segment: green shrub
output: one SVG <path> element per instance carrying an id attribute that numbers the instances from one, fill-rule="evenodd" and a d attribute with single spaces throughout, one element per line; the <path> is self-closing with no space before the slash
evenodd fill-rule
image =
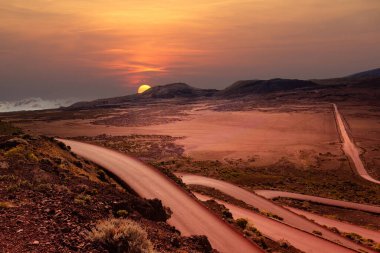
<path id="1" fill-rule="evenodd" d="M 245 229 L 247 226 L 248 222 L 247 220 L 243 218 L 240 218 L 236 220 L 236 223 L 240 228 Z"/>
<path id="2" fill-rule="evenodd" d="M 20 154 L 24 149 L 23 146 L 18 146 L 13 148 L 12 148 L 4 153 L 4 156 L 9 157 L 15 156 Z"/>
<path id="3" fill-rule="evenodd" d="M 129 214 L 128 211 L 127 211 L 123 209 L 122 210 L 118 210 L 116 213 L 117 217 L 121 217 L 126 218 L 128 215 Z"/>
<path id="4" fill-rule="evenodd" d="M 38 158 L 37 157 L 34 153 L 31 152 L 27 154 L 27 159 L 33 162 L 38 162 Z"/>
<path id="5" fill-rule="evenodd" d="M 154 253 L 152 243 L 148 239 L 146 231 L 141 228 L 136 222 L 130 220 L 124 219 L 109 219 L 107 220 L 99 221 L 94 229 L 89 232 L 88 237 L 91 241 L 99 243 L 106 247 L 109 252 L 116 252 L 139 253 Z"/>
<path id="6" fill-rule="evenodd" d="M 92 198 L 91 197 L 90 195 L 84 194 L 80 194 L 76 196 L 74 200 L 74 203 L 83 205 L 84 204 L 88 204 L 90 203 Z"/>

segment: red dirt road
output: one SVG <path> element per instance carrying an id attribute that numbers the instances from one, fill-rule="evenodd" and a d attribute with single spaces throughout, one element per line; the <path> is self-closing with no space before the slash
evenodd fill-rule
<path id="1" fill-rule="evenodd" d="M 354 252 L 354 251 L 324 239 L 292 227 L 277 221 L 270 219 L 246 209 L 219 200 L 213 199 L 229 209 L 235 219 L 242 218 L 246 219 L 264 235 L 276 241 L 285 240 L 298 249 L 307 253 L 333 252 L 338 253 Z M 199 194 L 195 194 L 197 198 L 203 201 L 210 199 L 210 197 Z"/>
<path id="2" fill-rule="evenodd" d="M 81 156 L 96 163 L 116 175 L 133 189 L 141 196 L 145 198 L 157 198 L 161 200 L 165 206 L 169 207 L 174 212 L 168 222 L 180 230 L 182 234 L 186 236 L 193 235 L 206 235 L 214 248 L 221 252 L 230 253 L 236 252 L 247 253 L 263 252 L 260 248 L 252 243 L 194 199 L 164 175 L 154 168 L 138 160 L 118 152 L 94 145 L 68 140 L 59 140 L 71 147 L 72 151 Z"/>
<path id="3" fill-rule="evenodd" d="M 187 184 L 200 185 L 214 188 L 246 203 L 262 210 L 268 211 L 283 218 L 283 222 L 289 225 L 312 234 L 314 230 L 322 232 L 322 237 L 326 239 L 340 244 L 348 248 L 356 250 L 362 250 L 365 252 L 374 252 L 367 248 L 357 244 L 335 233 L 292 212 L 264 198 L 246 190 L 232 184 L 223 181 L 196 175 L 182 174 L 178 174 L 183 181 L 183 182 Z M 325 252 L 334 252 L 326 250 Z"/>
<path id="4" fill-rule="evenodd" d="M 324 225 L 328 227 L 336 227 L 339 231 L 344 232 L 350 233 L 352 232 L 358 234 L 367 239 L 371 239 L 379 243 L 380 243 L 380 232 L 368 229 L 358 226 L 328 218 L 295 208 L 289 207 L 285 207 L 288 209 L 297 214 L 302 215 L 311 220 L 312 220 L 321 225 Z"/>
<path id="5" fill-rule="evenodd" d="M 350 202 L 343 201 L 331 199 L 319 197 L 314 196 L 288 192 L 268 190 L 256 190 L 255 193 L 268 199 L 272 199 L 277 197 L 281 197 L 300 200 L 304 200 L 322 204 L 339 207 L 347 208 L 357 210 L 380 214 L 380 206 L 375 206 L 369 205 Z"/>
<path id="6" fill-rule="evenodd" d="M 343 144 L 342 148 L 346 155 L 352 162 L 359 175 L 363 178 L 374 183 L 379 184 L 380 184 L 380 181 L 375 179 L 368 174 L 360 157 L 360 153 L 358 149 L 353 141 L 350 137 L 347 131 L 342 117 L 336 105 L 337 104 L 333 104 L 336 121 L 337 127 L 338 127 Z"/>

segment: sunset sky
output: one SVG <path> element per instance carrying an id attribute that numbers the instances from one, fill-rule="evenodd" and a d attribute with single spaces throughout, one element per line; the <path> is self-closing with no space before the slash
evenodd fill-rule
<path id="1" fill-rule="evenodd" d="M 71 97 L 87 99 L 93 98 L 125 95 L 134 92 L 141 83 L 157 85 L 181 81 L 201 88 L 222 88 L 239 79 L 249 79 L 283 77 L 288 78 L 319 78 L 340 76 L 380 66 L 380 0 L 374 0 L 188 0 L 163 1 L 151 0 L 32 0 L 0 0 L 0 100 L 11 100 L 29 97 L 40 97 L 49 99 Z"/>

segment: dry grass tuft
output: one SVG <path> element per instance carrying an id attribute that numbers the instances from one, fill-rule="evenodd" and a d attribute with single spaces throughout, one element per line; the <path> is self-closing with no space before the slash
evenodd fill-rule
<path id="1" fill-rule="evenodd" d="M 0 202 L 0 209 L 5 209 L 15 207 L 15 205 L 13 203 L 9 202 Z"/>
<path id="2" fill-rule="evenodd" d="M 130 220 L 124 219 L 117 219 L 114 218 L 100 221 L 99 221 L 96 226 L 88 235 L 88 237 L 91 241 L 99 243 L 106 247 L 109 252 L 115 252 L 138 253 L 154 253 L 152 243 L 148 240 L 146 231 L 141 228 L 136 222 Z"/>

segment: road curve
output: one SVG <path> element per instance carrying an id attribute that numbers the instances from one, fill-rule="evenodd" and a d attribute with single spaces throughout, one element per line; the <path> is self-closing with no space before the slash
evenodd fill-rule
<path id="1" fill-rule="evenodd" d="M 174 212 L 168 222 L 180 230 L 182 234 L 186 236 L 193 235 L 206 235 L 214 248 L 221 252 L 229 253 L 236 252 L 252 253 L 259 252 L 263 252 L 260 248 L 249 241 L 229 225 L 220 219 L 214 214 L 184 191 L 164 175 L 154 168 L 138 160 L 115 151 L 94 145 L 79 142 L 70 140 L 58 139 L 71 147 L 72 151 L 81 156 L 96 163 L 117 176 L 132 188 L 141 196 L 148 199 L 157 198 L 161 200 L 165 206 L 169 207 Z"/>
<path id="2" fill-rule="evenodd" d="M 268 199 L 272 199 L 277 197 L 281 197 L 300 200 L 304 200 L 322 204 L 327 205 L 346 208 L 351 209 L 364 211 L 373 213 L 380 214 L 380 206 L 375 206 L 344 201 L 325 198 L 295 193 L 279 191 L 269 190 L 255 190 L 255 193 Z"/>
<path id="3" fill-rule="evenodd" d="M 335 242 L 349 248 L 356 250 L 361 250 L 365 252 L 374 252 L 367 248 L 357 244 L 337 234 L 290 211 L 264 198 L 237 186 L 223 181 L 206 177 L 194 175 L 177 173 L 177 175 L 182 179 L 185 184 L 200 185 L 214 188 L 237 199 L 244 201 L 246 203 L 262 210 L 268 211 L 283 218 L 283 222 L 289 225 L 312 234 L 314 230 L 322 232 L 322 237 L 333 242 Z"/>
<path id="4" fill-rule="evenodd" d="M 363 178 L 374 183 L 379 184 L 380 184 L 380 181 L 375 179 L 368 174 L 360 157 L 360 153 L 358 148 L 357 148 L 355 144 L 350 137 L 346 129 L 344 122 L 340 113 L 336 105 L 337 104 L 333 104 L 335 117 L 337 126 L 343 143 L 342 147 L 344 152 L 346 155 L 352 162 L 358 174 Z"/>
<path id="5" fill-rule="evenodd" d="M 354 233 L 358 234 L 367 239 L 371 239 L 379 243 L 380 243 L 380 232 L 368 229 L 358 226 L 328 218 L 312 213 L 302 210 L 290 207 L 285 207 L 285 208 L 290 210 L 293 212 L 306 217 L 307 218 L 321 225 L 324 225 L 328 227 L 334 227 L 338 229 L 339 231 L 349 233 L 353 232 Z"/>
<path id="6" fill-rule="evenodd" d="M 246 219 L 264 235 L 276 241 L 284 240 L 288 242 L 293 246 L 302 251 L 308 253 L 316 253 L 325 252 L 344 253 L 349 252 L 351 253 L 355 251 L 341 246 L 337 244 L 311 234 L 305 232 L 282 223 L 268 218 L 248 210 L 228 203 L 220 200 L 214 199 L 216 201 L 229 209 L 235 219 L 242 218 Z M 195 196 L 199 199 L 203 201 L 211 199 L 210 197 L 195 193 Z"/>

